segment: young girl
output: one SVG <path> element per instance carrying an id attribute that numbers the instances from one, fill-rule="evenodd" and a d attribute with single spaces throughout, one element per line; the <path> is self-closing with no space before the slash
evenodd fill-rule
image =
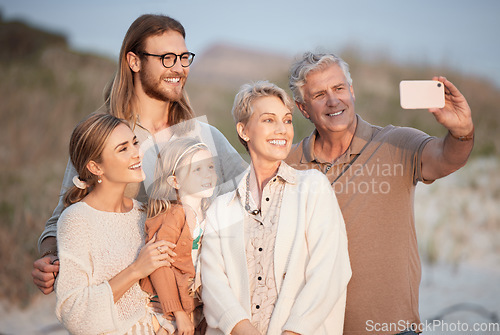
<path id="1" fill-rule="evenodd" d="M 141 281 L 141 287 L 147 292 L 158 295 L 165 317 L 164 322 L 160 322 L 170 335 L 177 330 L 177 334 L 194 334 L 195 327 L 199 325 L 202 318 L 201 305 L 198 289 L 201 282 L 196 275 L 199 271 L 198 265 L 198 256 L 203 230 L 204 213 L 208 207 L 210 198 L 213 194 L 217 179 L 214 165 L 210 151 L 206 145 L 194 138 L 180 138 L 170 142 L 161 152 L 155 170 L 155 180 L 151 188 L 150 197 L 148 204 L 146 226 L 147 238 L 151 239 L 156 235 L 157 239 L 171 242 L 177 244 L 173 250 L 177 255 L 171 267 L 164 267 L 155 271 L 147 278 Z"/>
<path id="2" fill-rule="evenodd" d="M 64 200 L 66 207 L 58 221 L 57 228 L 58 253 L 60 264 L 60 270 L 55 284 L 57 317 L 71 334 L 155 334 L 153 314 L 148 306 L 148 295 L 140 289 L 139 281 L 161 266 L 168 266 L 167 243 L 163 241 L 151 242 L 144 246 L 144 226 L 145 216 L 138 202 L 123 196 L 127 183 L 143 181 L 143 175 L 136 136 L 125 122 L 108 114 L 92 114 L 76 126 L 71 137 L 69 155 L 78 175 L 73 178 L 73 186 L 66 192 Z"/>

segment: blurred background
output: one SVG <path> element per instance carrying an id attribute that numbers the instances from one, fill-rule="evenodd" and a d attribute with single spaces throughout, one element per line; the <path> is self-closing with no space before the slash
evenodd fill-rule
<path id="1" fill-rule="evenodd" d="M 430 79 L 435 75 L 444 75 L 454 83 L 466 97 L 472 109 L 476 130 L 475 148 L 468 165 L 456 173 L 432 184 L 417 186 L 415 211 L 423 271 L 420 300 L 421 320 L 431 320 L 436 317 L 449 322 L 497 322 L 500 314 L 500 169 L 499 148 L 500 67 L 499 62 L 500 2 L 492 0 L 476 2 L 456 0 L 406 2 L 394 0 L 380 1 L 359 0 L 339 2 L 331 0 L 304 1 L 256 0 L 246 3 L 231 0 L 194 1 L 147 0 L 131 1 L 0 0 L 0 118 L 0 334 L 63 334 L 54 315 L 54 295 L 42 296 L 31 281 L 32 262 L 37 258 L 37 239 L 56 204 L 68 155 L 67 150 L 70 133 L 78 121 L 101 106 L 104 86 L 113 78 L 120 46 L 128 26 L 142 13 L 162 13 L 178 19 L 186 28 L 188 49 L 196 54 L 186 89 L 197 116 L 206 115 L 209 122 L 223 132 L 237 150 L 244 151 L 237 139 L 230 112 L 234 96 L 240 85 L 252 80 L 267 79 L 288 90 L 288 69 L 295 56 L 307 50 L 336 52 L 350 64 L 356 98 L 356 110 L 365 120 L 378 125 L 390 124 L 416 127 L 436 137 L 447 133 L 425 110 L 402 110 L 399 104 L 399 81 L 409 79 Z M 295 110 L 294 123 L 297 142 L 312 131 L 312 125 Z"/>

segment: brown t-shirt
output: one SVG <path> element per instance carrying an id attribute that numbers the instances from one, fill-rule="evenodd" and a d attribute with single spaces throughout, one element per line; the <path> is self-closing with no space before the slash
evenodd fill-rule
<path id="1" fill-rule="evenodd" d="M 350 146 L 346 152 L 333 163 L 318 161 L 314 156 L 314 142 L 317 135 L 316 131 L 293 147 L 286 161 L 290 166 L 299 169 L 317 169 L 325 173 L 334 188 L 345 221 L 348 238 L 348 247 L 352 270 L 352 277 L 348 286 L 344 333 L 349 334 L 371 333 L 384 334 L 396 334 L 415 324 L 419 324 L 418 300 L 421 271 L 414 221 L 414 192 L 417 181 L 422 181 L 421 170 L 421 158 L 424 145 L 433 138 L 418 130 L 412 128 L 396 127 L 391 125 L 383 128 L 371 125 L 357 116 L 357 127 Z"/>

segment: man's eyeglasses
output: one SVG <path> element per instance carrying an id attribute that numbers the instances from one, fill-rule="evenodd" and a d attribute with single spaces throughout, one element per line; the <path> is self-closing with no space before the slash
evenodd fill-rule
<path id="1" fill-rule="evenodd" d="M 182 67 L 189 67 L 193 61 L 194 59 L 195 54 L 191 52 L 186 52 L 179 55 L 178 55 L 174 53 L 167 53 L 162 55 L 152 54 L 144 52 L 139 52 L 142 54 L 146 56 L 150 56 L 157 57 L 161 58 L 163 66 L 166 68 L 170 68 L 174 66 L 178 58 L 180 59 L 180 63 Z"/>

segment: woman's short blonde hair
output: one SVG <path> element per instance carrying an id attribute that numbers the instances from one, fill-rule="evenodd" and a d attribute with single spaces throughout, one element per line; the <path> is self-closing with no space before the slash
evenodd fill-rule
<path id="1" fill-rule="evenodd" d="M 281 88 L 274 84 L 267 81 L 258 81 L 253 83 L 249 83 L 242 86 L 236 95 L 231 113 L 233 117 L 235 124 L 242 123 L 246 125 L 253 113 L 252 103 L 256 100 L 263 97 L 278 97 L 290 111 L 293 109 L 293 102 L 286 92 Z M 248 151 L 247 143 L 238 135 L 240 141 Z"/>

